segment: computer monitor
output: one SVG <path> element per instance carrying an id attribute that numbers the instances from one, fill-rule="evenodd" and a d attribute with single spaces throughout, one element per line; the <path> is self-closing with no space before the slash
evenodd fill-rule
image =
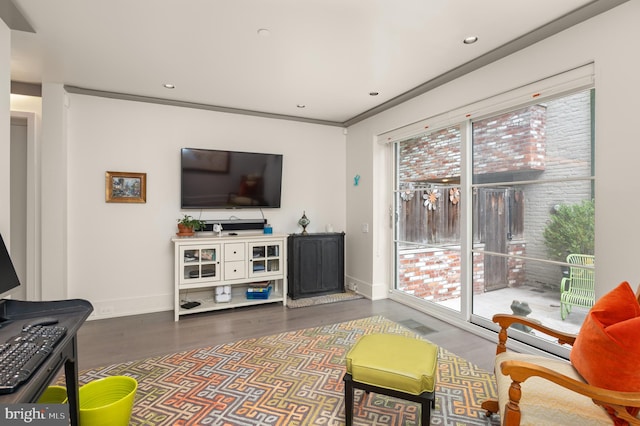
<path id="1" fill-rule="evenodd" d="M 12 290 L 20 286 L 20 282 L 6 246 L 0 233 L 0 297 L 4 297 L 6 295 Z"/>

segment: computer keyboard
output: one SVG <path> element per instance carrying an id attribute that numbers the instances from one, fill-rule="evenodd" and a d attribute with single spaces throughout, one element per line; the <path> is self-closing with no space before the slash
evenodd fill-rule
<path id="1" fill-rule="evenodd" d="M 0 345 L 0 395 L 13 392 L 30 377 L 50 354 L 67 332 L 67 328 L 63 326 L 34 326 L 28 325 L 23 328 L 21 333 L 8 339 Z"/>

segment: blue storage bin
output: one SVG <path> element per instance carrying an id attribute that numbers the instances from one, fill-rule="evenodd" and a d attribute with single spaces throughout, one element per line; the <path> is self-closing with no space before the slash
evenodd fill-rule
<path id="1" fill-rule="evenodd" d="M 247 299 L 268 299 L 272 288 L 273 287 L 270 286 L 262 288 L 257 288 L 251 287 L 247 289 L 246 294 Z"/>

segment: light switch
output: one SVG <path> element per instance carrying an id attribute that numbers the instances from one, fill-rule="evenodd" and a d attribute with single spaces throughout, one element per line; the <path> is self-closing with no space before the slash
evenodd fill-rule
<path id="1" fill-rule="evenodd" d="M 367 223 L 362 223 L 361 226 L 361 231 L 364 233 L 368 233 L 369 231 L 369 224 Z"/>

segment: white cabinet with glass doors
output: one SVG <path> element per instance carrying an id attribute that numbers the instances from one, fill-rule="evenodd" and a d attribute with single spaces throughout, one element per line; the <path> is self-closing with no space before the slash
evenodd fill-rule
<path id="1" fill-rule="evenodd" d="M 177 321 L 183 315 L 243 306 L 280 302 L 286 307 L 287 284 L 286 269 L 286 247 L 287 235 L 271 234 L 248 234 L 239 236 L 212 236 L 174 237 L 175 267 L 174 319 Z"/>

